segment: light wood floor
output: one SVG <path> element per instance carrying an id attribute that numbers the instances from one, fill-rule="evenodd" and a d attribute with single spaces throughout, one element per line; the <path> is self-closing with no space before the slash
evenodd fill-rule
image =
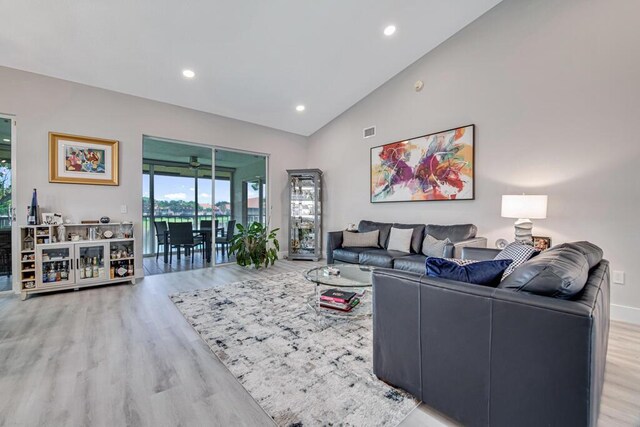
<path id="1" fill-rule="evenodd" d="M 136 285 L 120 285 L 32 297 L 22 303 L 16 296 L 0 297 L 0 426 L 251 426 L 274 425 L 270 419 L 214 355 L 169 300 L 168 295 L 175 292 L 210 287 L 219 284 L 313 267 L 316 263 L 280 261 L 271 269 L 263 271 L 246 270 L 234 265 L 147 277 Z M 604 426 L 640 426 L 640 327 L 612 322 L 607 373 L 600 424 Z M 404 419 L 403 426 L 440 426 L 452 424 L 423 405 Z"/>

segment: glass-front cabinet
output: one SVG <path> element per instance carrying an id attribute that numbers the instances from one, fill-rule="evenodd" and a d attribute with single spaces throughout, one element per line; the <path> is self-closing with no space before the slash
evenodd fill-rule
<path id="1" fill-rule="evenodd" d="M 108 279 L 107 270 L 105 266 L 105 259 L 107 259 L 107 253 L 108 243 L 93 242 L 91 243 L 80 243 L 75 245 L 77 272 L 76 282 L 79 283 L 101 282 Z"/>
<path id="2" fill-rule="evenodd" d="M 289 260 L 301 259 L 318 261 L 322 256 L 322 226 L 321 222 L 322 188 L 322 171 L 318 169 L 300 169 L 298 170 L 288 170 L 289 180 L 289 199 L 290 203 L 289 216 Z"/>
<path id="3" fill-rule="evenodd" d="M 61 244 L 57 245 L 38 246 L 36 256 L 36 276 L 40 279 L 41 287 L 54 287 L 72 284 L 75 280 L 74 259 L 74 246 L 70 244 Z"/>

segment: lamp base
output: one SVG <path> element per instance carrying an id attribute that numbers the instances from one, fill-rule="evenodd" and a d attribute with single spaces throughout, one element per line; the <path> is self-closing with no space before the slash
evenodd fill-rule
<path id="1" fill-rule="evenodd" d="M 532 231 L 533 225 L 532 221 L 529 219 L 519 219 L 514 223 L 515 229 L 515 241 L 524 244 L 533 245 Z"/>

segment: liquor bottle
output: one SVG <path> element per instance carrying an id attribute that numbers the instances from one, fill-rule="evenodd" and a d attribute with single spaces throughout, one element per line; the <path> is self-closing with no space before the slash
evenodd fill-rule
<path id="1" fill-rule="evenodd" d="M 118 264 L 118 268 L 116 269 L 116 273 L 118 277 L 125 277 L 127 272 L 127 270 L 124 266 L 123 261 L 120 261 Z"/>
<path id="2" fill-rule="evenodd" d="M 62 268 L 60 274 L 60 278 L 63 282 L 64 281 L 68 280 L 68 273 L 69 273 L 68 269 L 68 265 L 67 261 L 64 261 L 62 265 Z"/>
<path id="3" fill-rule="evenodd" d="M 98 263 L 98 259 L 99 258 L 95 257 L 93 259 L 93 268 L 92 266 L 93 272 L 93 277 L 96 278 L 100 277 L 100 275 Z"/>
<path id="4" fill-rule="evenodd" d="M 105 277 L 104 275 L 105 271 L 104 264 L 104 258 L 100 258 L 100 260 L 98 268 L 98 277 Z"/>
<path id="5" fill-rule="evenodd" d="M 60 263 L 55 263 L 55 272 L 56 276 L 55 277 L 57 282 L 61 281 L 61 268 Z"/>
<path id="6" fill-rule="evenodd" d="M 128 261 L 127 272 L 127 276 L 133 276 L 134 274 L 133 265 L 131 260 Z"/>
<path id="7" fill-rule="evenodd" d="M 115 267 L 113 263 L 111 263 L 110 270 L 110 278 L 113 279 L 115 278 Z"/>
<path id="8" fill-rule="evenodd" d="M 49 265 L 48 263 L 44 265 L 43 271 L 42 282 L 46 284 L 49 280 Z"/>
<path id="9" fill-rule="evenodd" d="M 93 277 L 93 271 L 90 258 L 86 257 L 85 258 L 85 276 L 87 279 Z"/>
<path id="10" fill-rule="evenodd" d="M 37 199 L 37 191 L 34 187 L 33 191 L 31 204 L 29 208 L 27 224 L 30 225 L 36 225 L 37 223 L 37 208 L 38 204 Z"/>
<path id="11" fill-rule="evenodd" d="M 80 258 L 79 263 L 79 271 L 80 279 L 85 279 L 86 275 L 85 271 L 84 258 Z"/>
<path id="12" fill-rule="evenodd" d="M 49 282 L 56 282 L 56 274 L 55 263 L 50 263 L 49 276 Z"/>

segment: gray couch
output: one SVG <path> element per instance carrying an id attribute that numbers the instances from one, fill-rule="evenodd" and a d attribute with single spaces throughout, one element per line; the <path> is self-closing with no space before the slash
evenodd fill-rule
<path id="1" fill-rule="evenodd" d="M 394 270 L 378 269 L 373 273 L 373 371 L 381 380 L 404 389 L 431 407 L 468 426 L 595 426 L 598 418 L 600 398 L 603 385 L 609 326 L 609 262 L 603 259 L 601 249 L 599 255 L 587 256 L 589 264 L 580 271 L 564 270 L 570 274 L 582 275 L 587 284 L 570 299 L 560 299 L 507 289 L 487 287 Z M 567 267 L 561 255 L 547 251 L 516 269 L 513 274 L 520 270 L 519 277 L 529 284 L 539 279 L 544 281 L 542 289 L 555 280 L 545 263 L 559 262 L 562 268 Z M 463 259 L 492 259 L 498 250 L 466 248 L 462 250 Z M 572 279 L 565 275 L 562 281 Z"/>
<path id="2" fill-rule="evenodd" d="M 449 258 L 460 257 L 462 247 L 486 247 L 487 242 L 486 238 L 476 237 L 477 227 L 472 224 L 450 225 L 437 225 L 385 223 L 363 220 L 358 225 L 358 232 L 379 231 L 379 238 L 378 247 L 353 248 L 347 247 L 342 247 L 343 231 L 328 232 L 326 255 L 328 264 L 339 263 L 345 263 L 358 264 L 416 272 L 424 272 L 426 257 L 421 253 L 423 240 L 426 233 L 440 240 L 449 238 L 452 243 L 446 245 L 442 257 Z M 390 232 L 392 227 L 404 229 L 413 228 L 411 247 L 411 253 L 387 250 Z"/>

